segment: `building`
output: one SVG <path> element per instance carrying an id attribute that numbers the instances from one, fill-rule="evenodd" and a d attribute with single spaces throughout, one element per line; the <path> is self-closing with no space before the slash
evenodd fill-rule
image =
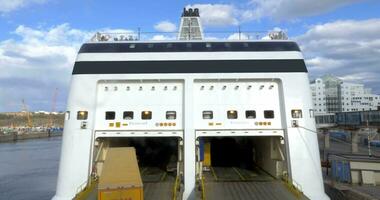
<path id="1" fill-rule="evenodd" d="M 340 79 L 331 75 L 325 75 L 324 77 L 318 78 L 310 84 L 314 106 L 315 114 L 331 113 L 342 112 L 361 111 L 376 110 L 380 110 L 380 95 L 372 94 L 372 90 L 369 88 L 365 88 L 363 84 L 351 83 L 344 82 Z"/>

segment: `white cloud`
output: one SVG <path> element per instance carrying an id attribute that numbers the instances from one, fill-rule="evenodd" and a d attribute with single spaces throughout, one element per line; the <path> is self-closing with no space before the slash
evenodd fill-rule
<path id="1" fill-rule="evenodd" d="M 360 73 L 350 74 L 338 77 L 344 81 L 352 82 L 367 83 L 371 84 L 373 82 L 378 82 L 379 77 L 378 74 L 376 74 L 369 72 L 358 72 Z"/>
<path id="2" fill-rule="evenodd" d="M 295 38 L 298 42 L 305 55 L 311 76 L 320 76 L 327 73 L 336 75 L 345 78 L 345 80 L 360 80 L 363 82 L 368 83 L 380 94 L 380 33 L 380 19 L 369 19 L 367 20 L 351 20 L 337 21 L 318 25 L 310 26 L 308 31 L 304 34 Z"/>
<path id="3" fill-rule="evenodd" d="M 242 16 L 241 14 L 243 20 L 255 20 L 260 19 L 264 17 L 269 17 L 273 18 L 277 20 L 286 21 L 296 19 L 302 17 L 315 15 L 331 11 L 339 7 L 364 0 L 320 0 L 316 1 L 306 0 L 250 0 L 249 5 L 252 9 L 243 9 Z"/>
<path id="4" fill-rule="evenodd" d="M 230 35 L 229 35 L 227 39 L 230 40 L 245 40 L 249 39 L 249 36 L 243 33 L 234 33 Z"/>
<path id="5" fill-rule="evenodd" d="M 71 28 L 68 24 L 62 24 L 46 29 L 35 29 L 21 25 L 13 32 L 16 38 L 0 41 L 0 69 L 2 73 L 0 75 L 0 89 L 4 98 L 0 107 L 0 111 L 12 110 L 13 111 L 20 109 L 18 102 L 24 99 L 29 103 L 32 109 L 45 109 L 50 107 L 50 99 L 55 87 L 61 88 L 61 97 L 57 105 L 63 105 L 66 98 L 66 92 L 73 64 L 80 44 L 92 36 L 92 32 L 75 29 Z"/>
<path id="6" fill-rule="evenodd" d="M 340 7 L 365 0 L 320 0 L 316 1 L 306 0 L 248 0 L 244 3 L 239 5 L 225 4 L 198 4 L 188 5 L 185 7 L 199 8 L 202 22 L 206 26 L 222 26 L 239 25 L 239 23 L 248 21 L 257 20 L 264 18 L 271 18 L 280 21 L 292 21 L 303 17 L 312 16 L 328 12 L 336 9 Z"/>
<path id="7" fill-rule="evenodd" d="M 206 36 L 208 35 L 204 36 L 204 40 L 209 41 L 220 40 L 221 38 L 213 36 Z"/>
<path id="8" fill-rule="evenodd" d="M 30 4 L 42 4 L 48 1 L 46 0 L 0 0 L 0 13 L 8 13 L 16 10 L 26 6 Z"/>
<path id="9" fill-rule="evenodd" d="M 220 26 L 237 25 L 239 24 L 239 20 L 237 18 L 238 11 L 233 5 L 225 4 L 194 4 L 192 5 L 188 5 L 185 7 L 199 8 L 200 15 L 202 23 L 205 26 Z"/>
<path id="10" fill-rule="evenodd" d="M 163 32 L 172 32 L 177 31 L 177 28 L 175 24 L 169 21 L 162 21 L 158 23 L 154 26 L 155 30 Z"/>
<path id="11" fill-rule="evenodd" d="M 323 71 L 321 72 L 331 71 L 340 67 L 344 67 L 346 63 L 344 60 L 333 59 L 324 57 L 322 57 L 316 56 L 318 57 L 313 57 L 305 60 L 306 63 L 309 68 L 309 70 L 316 71 Z"/>
<path id="12" fill-rule="evenodd" d="M 20 110 L 20 105 L 21 99 L 25 99 L 32 110 L 46 110 L 51 108 L 51 98 L 56 87 L 60 89 L 58 101 L 58 110 L 63 110 L 66 101 L 68 86 L 72 69 L 78 50 L 82 43 L 90 39 L 96 31 L 89 31 L 72 28 L 69 24 L 62 24 L 48 28 L 33 28 L 21 25 L 16 28 L 13 32 L 14 38 L 6 40 L 0 41 L 0 111 L 15 111 Z M 115 33 L 134 33 L 130 30 L 104 28 L 99 30 L 100 32 Z"/>
<path id="13" fill-rule="evenodd" d="M 174 36 L 168 35 L 164 35 L 160 34 L 159 35 L 155 35 L 151 38 L 149 39 L 152 40 L 174 40 L 177 38 Z"/>

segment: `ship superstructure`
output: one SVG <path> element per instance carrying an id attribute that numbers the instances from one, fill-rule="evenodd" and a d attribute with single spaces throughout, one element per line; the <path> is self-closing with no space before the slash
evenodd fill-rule
<path id="1" fill-rule="evenodd" d="M 203 37 L 202 29 L 198 27 L 194 38 L 184 33 L 179 35 L 179 41 L 113 41 L 95 40 L 82 45 L 74 66 L 67 108 L 57 189 L 54 200 L 66 200 L 74 198 L 101 171 L 102 163 L 101 153 L 109 147 L 130 146 L 135 147 L 143 179 L 145 188 L 157 187 L 151 176 L 144 179 L 144 171 L 164 170 L 165 178 L 157 178 L 160 185 L 175 190 L 175 197 L 181 199 L 196 199 L 205 195 L 209 197 L 224 179 L 228 182 L 259 182 L 268 179 L 271 184 L 267 189 L 271 193 L 275 193 L 272 187 L 277 186 L 278 180 L 286 180 L 307 198 L 318 200 L 328 199 L 324 192 L 317 139 L 315 124 L 307 71 L 301 51 L 295 42 L 286 40 L 253 41 L 249 40 L 227 41 L 216 41 L 198 40 Z M 185 12 L 182 16 L 199 19 L 199 11 Z M 253 193 L 247 193 L 248 198 L 255 199 Z M 223 176 L 232 171 L 236 174 L 233 176 Z M 107 38 L 98 33 L 98 38 Z M 245 184 L 245 189 L 254 186 Z M 181 25 L 181 29 L 187 30 L 185 25 Z M 174 174 L 173 179 L 169 177 L 170 172 Z M 144 190 L 144 197 L 149 198 Z"/>

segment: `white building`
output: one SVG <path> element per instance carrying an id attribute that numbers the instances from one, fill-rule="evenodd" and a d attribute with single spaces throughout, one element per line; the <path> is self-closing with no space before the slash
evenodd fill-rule
<path id="1" fill-rule="evenodd" d="M 340 79 L 336 77 L 329 75 L 325 75 L 324 77 L 318 78 L 313 82 L 310 85 L 312 93 L 314 108 L 316 114 L 343 112 L 359 111 L 378 110 L 380 109 L 380 95 L 372 94 L 372 90 L 369 88 L 365 88 L 363 84 L 350 83 L 344 82 Z"/>

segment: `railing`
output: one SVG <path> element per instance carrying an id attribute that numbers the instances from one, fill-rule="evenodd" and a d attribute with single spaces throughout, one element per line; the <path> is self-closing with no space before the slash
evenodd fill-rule
<path id="1" fill-rule="evenodd" d="M 380 111 L 378 110 L 373 110 L 371 111 L 366 111 L 346 112 L 330 113 L 315 115 L 316 122 L 317 126 L 321 128 L 331 126 L 336 126 L 357 127 L 365 127 L 369 126 L 378 127 L 380 126 Z"/>
<path id="2" fill-rule="evenodd" d="M 74 200 L 85 200 L 95 188 L 97 180 L 96 178 L 91 178 L 90 182 L 88 183 L 87 181 L 84 183 L 80 185 L 81 186 L 77 188 L 76 195 L 74 198 Z"/>
<path id="3" fill-rule="evenodd" d="M 84 182 L 77 187 L 76 192 L 76 197 L 73 199 L 77 199 L 78 195 L 79 197 L 81 193 L 84 192 L 88 185 L 88 181 L 86 181 Z"/>
<path id="4" fill-rule="evenodd" d="M 178 174 L 176 177 L 174 186 L 173 191 L 173 195 L 172 199 L 175 200 L 177 200 L 177 193 L 180 187 L 180 178 Z"/>
<path id="5" fill-rule="evenodd" d="M 110 32 L 102 33 L 98 32 L 91 38 L 90 42 L 107 42 L 116 41 L 114 42 L 123 41 L 144 41 L 151 40 L 155 41 L 168 40 L 177 40 L 179 32 L 143 32 L 139 31 L 119 32 Z M 203 40 L 287 40 L 288 38 L 285 32 L 281 31 L 243 31 L 239 30 L 237 31 L 212 31 L 203 33 Z"/>
<path id="6" fill-rule="evenodd" d="M 290 179 L 288 176 L 283 176 L 282 178 L 286 186 L 297 198 L 301 198 L 303 196 L 302 187 L 302 186 L 295 181 Z"/>
<path id="7" fill-rule="evenodd" d="M 325 128 L 332 127 L 336 126 L 336 114 L 334 113 L 327 113 L 325 114 L 315 115 L 316 124 L 317 128 Z"/>

